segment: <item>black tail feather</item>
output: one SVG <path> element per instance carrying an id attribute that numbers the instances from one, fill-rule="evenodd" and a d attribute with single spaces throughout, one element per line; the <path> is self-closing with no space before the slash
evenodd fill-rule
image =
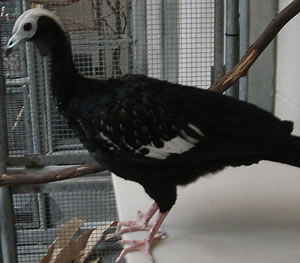
<path id="1" fill-rule="evenodd" d="M 300 167 L 300 137 L 295 136 L 291 135 L 292 136 L 289 136 L 287 140 L 283 140 L 283 142 L 279 144 L 281 145 L 276 152 L 270 154 L 264 159 L 268 160 L 286 164 L 298 167 Z"/>

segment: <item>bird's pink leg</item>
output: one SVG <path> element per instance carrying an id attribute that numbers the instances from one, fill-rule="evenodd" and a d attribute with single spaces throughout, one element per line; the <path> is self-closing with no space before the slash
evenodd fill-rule
<path id="1" fill-rule="evenodd" d="M 162 238 L 165 234 L 163 233 L 156 235 L 162 223 L 168 214 L 168 212 L 164 212 L 166 213 L 159 213 L 156 219 L 147 236 L 144 240 L 125 240 L 121 242 L 124 244 L 130 244 L 131 246 L 123 249 L 120 255 L 116 261 L 116 263 L 121 263 L 125 255 L 130 252 L 138 250 L 144 251 L 146 255 L 150 260 L 150 261 L 154 263 L 152 255 L 151 246 L 155 241 L 158 241 L 162 239 Z"/>
<path id="2" fill-rule="evenodd" d="M 151 228 L 151 226 L 148 226 L 149 221 L 158 210 L 159 209 L 156 203 L 157 202 L 154 202 L 148 211 L 144 214 L 140 211 L 138 211 L 137 216 L 137 220 L 135 221 L 120 221 L 117 226 L 116 233 L 117 235 L 121 235 L 125 233 L 133 232 L 138 231 L 149 231 Z M 123 226 L 127 227 L 128 228 L 121 229 Z"/>

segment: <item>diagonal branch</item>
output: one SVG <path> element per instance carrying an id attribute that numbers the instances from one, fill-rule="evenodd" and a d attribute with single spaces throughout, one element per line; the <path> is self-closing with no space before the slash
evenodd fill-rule
<path id="1" fill-rule="evenodd" d="M 264 31 L 254 43 L 250 47 L 246 53 L 240 61 L 234 68 L 215 83 L 208 89 L 210 90 L 222 93 L 229 88 L 238 80 L 243 76 L 245 76 L 250 68 L 265 49 L 271 42 L 276 36 L 281 29 L 294 17 L 300 12 L 300 0 L 294 0 L 285 8 L 273 18 Z"/>
<path id="2" fill-rule="evenodd" d="M 210 90 L 221 93 L 231 87 L 238 79 L 247 74 L 249 69 L 282 28 L 294 17 L 300 12 L 300 0 L 295 0 L 278 14 L 274 18 L 259 37 L 251 46 L 241 60 L 230 72 L 225 75 L 209 88 Z M 34 184 L 45 183 L 67 179 L 100 172 L 105 170 L 102 165 L 95 163 L 92 163 L 56 171 L 41 175 L 25 174 L 11 175 L 4 174 L 0 175 L 0 186 L 3 186 L 19 184 Z"/>

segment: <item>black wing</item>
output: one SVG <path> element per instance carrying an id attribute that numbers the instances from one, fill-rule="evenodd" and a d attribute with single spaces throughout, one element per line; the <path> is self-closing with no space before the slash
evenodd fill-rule
<path id="1" fill-rule="evenodd" d="M 143 157 L 161 160 L 167 158 L 171 155 L 177 155 L 186 152 L 195 147 L 202 138 L 203 134 L 199 128 L 192 122 L 187 122 L 181 109 L 182 99 L 182 92 L 177 90 L 173 90 L 173 84 L 139 76 L 132 77 L 128 76 L 123 79 L 110 80 L 108 83 L 109 88 L 104 92 L 95 91 L 94 95 L 89 92 L 86 98 L 82 97 L 81 111 L 79 111 L 76 120 L 77 124 L 82 131 L 78 133 L 83 142 L 87 141 L 102 148 L 103 151 L 126 154 L 137 157 Z"/>
<path id="2" fill-rule="evenodd" d="M 125 154 L 135 157 L 143 157 L 161 160 L 182 156 L 193 159 L 198 158 L 204 161 L 231 159 L 238 156 L 249 156 L 261 153 L 266 149 L 272 150 L 275 146 L 274 141 L 292 131 L 292 124 L 288 122 L 283 122 L 269 113 L 253 105 L 239 101 L 223 95 L 191 87 L 187 87 L 141 76 L 127 76 L 127 77 L 106 82 L 107 88 L 101 91 L 97 90 L 94 95 L 89 92 L 86 100 L 82 98 L 83 102 L 82 109 L 83 114 L 79 113 L 78 120 L 86 131 L 83 137 L 88 137 L 88 141 L 105 151 Z"/>

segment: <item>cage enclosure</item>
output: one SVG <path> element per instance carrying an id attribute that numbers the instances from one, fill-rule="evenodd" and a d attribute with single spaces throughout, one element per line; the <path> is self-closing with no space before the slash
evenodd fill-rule
<path id="1" fill-rule="evenodd" d="M 130 73 L 145 74 L 153 77 L 187 85 L 207 88 L 223 69 L 223 16 L 215 17 L 216 13 L 223 9 L 224 2 L 211 0 L 192 1 L 174 0 L 170 1 L 142 0 L 10 0 L 1 2 L 1 42 L 3 51 L 11 34 L 14 22 L 21 13 L 29 8 L 42 7 L 56 12 L 66 26 L 72 43 L 73 59 L 77 69 L 82 74 L 90 78 L 106 79 Z M 16 186 L 9 189 L 12 202 L 11 207 L 0 207 L 2 214 L 7 209 L 13 210 L 14 221 L 10 227 L 16 232 L 16 243 L 10 245 L 15 254 L 15 262 L 113 262 L 121 249 L 109 233 L 112 222 L 118 220 L 112 183 L 108 171 L 100 174 L 82 178 L 34 186 L 30 185 Z M 69 165 L 85 163 L 92 159 L 88 154 L 57 110 L 53 101 L 49 81 L 49 61 L 41 56 L 31 43 L 28 43 L 8 57 L 2 56 L 5 81 L 5 116 L 1 116 L 7 127 L 7 158 L 8 172 L 21 172 L 25 169 L 35 173 L 42 173 Z M 70 260 L 68 256 L 79 249 L 78 258 Z M 216 30 L 218 24 L 222 28 Z"/>

